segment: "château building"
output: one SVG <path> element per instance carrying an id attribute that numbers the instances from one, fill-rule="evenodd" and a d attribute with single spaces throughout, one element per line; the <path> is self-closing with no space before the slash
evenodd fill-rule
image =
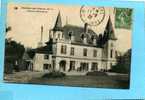
<path id="1" fill-rule="evenodd" d="M 83 26 L 85 27 L 80 27 L 68 24 L 62 26 L 61 13 L 60 15 L 60 11 L 57 17 L 55 24 L 53 28 L 54 29 L 51 29 L 49 33 L 49 37 L 48 41 L 45 46 L 37 47 L 39 48 L 35 49 L 35 54 L 33 60 L 33 70 L 36 71 L 50 71 L 54 70 L 66 72 L 76 71 L 80 72 L 97 71 L 108 70 L 110 69 L 112 65 L 116 64 L 116 53 L 117 55 L 116 46 L 116 42 L 117 38 L 116 38 L 113 26 L 110 17 L 109 18 L 105 28 L 104 33 L 102 33 L 98 35 L 92 30 L 88 28 L 88 24 L 87 23 Z"/>

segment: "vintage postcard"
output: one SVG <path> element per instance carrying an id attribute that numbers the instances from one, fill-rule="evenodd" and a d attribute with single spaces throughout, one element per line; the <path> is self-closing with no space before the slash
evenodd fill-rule
<path id="1" fill-rule="evenodd" d="M 5 51 L 4 74 L 4 82 L 14 83 L 39 84 L 63 86 L 87 87 L 98 88 L 106 88 L 125 89 L 129 89 L 130 83 L 131 55 L 132 48 L 131 44 L 132 28 L 133 20 L 132 22 L 133 9 L 127 8 L 108 7 L 80 5 L 80 6 L 63 5 L 43 4 L 21 4 L 9 3 L 7 9 L 7 18 L 5 44 Z"/>

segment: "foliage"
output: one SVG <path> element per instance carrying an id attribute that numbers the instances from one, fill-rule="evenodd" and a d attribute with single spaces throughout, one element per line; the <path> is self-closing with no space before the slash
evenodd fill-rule
<path id="1" fill-rule="evenodd" d="M 117 64 L 113 66 L 112 67 L 111 71 L 121 73 L 130 73 L 131 61 L 131 49 L 130 49 L 122 56 L 117 57 Z"/>
<path id="2" fill-rule="evenodd" d="M 16 41 L 8 39 L 6 39 L 5 42 L 5 72 L 7 72 L 7 69 L 13 69 L 14 68 L 16 70 L 20 70 L 18 68 L 18 64 L 22 58 L 23 56 L 23 54 L 25 50 L 24 46 L 21 44 L 16 42 Z M 12 66 L 7 66 L 10 65 Z M 17 65 L 16 63 L 17 61 Z M 13 68 L 10 68 L 11 67 Z"/>
<path id="3" fill-rule="evenodd" d="M 16 60 L 21 59 L 25 50 L 24 46 L 22 44 L 18 43 L 15 41 L 14 40 L 8 41 L 8 39 L 6 39 L 5 47 L 6 45 L 5 50 L 5 56 L 11 57 L 10 56 L 14 58 Z"/>
<path id="4" fill-rule="evenodd" d="M 47 73 L 42 76 L 42 78 L 62 78 L 66 76 L 66 74 L 62 72 L 57 71 L 53 71 L 48 73 Z"/>
<path id="5" fill-rule="evenodd" d="M 35 49 L 31 49 L 31 47 L 28 51 L 27 49 L 27 52 L 30 58 L 33 58 L 35 54 Z"/>
<path id="6" fill-rule="evenodd" d="M 85 75 L 90 76 L 106 76 L 108 75 L 104 72 L 94 71 L 93 72 L 89 72 Z"/>

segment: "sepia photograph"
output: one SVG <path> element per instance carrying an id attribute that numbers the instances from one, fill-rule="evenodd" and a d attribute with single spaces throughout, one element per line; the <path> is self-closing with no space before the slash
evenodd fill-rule
<path id="1" fill-rule="evenodd" d="M 7 13 L 5 35 L 5 47 L 4 70 L 4 82 L 8 83 L 31 84 L 44 85 L 59 86 L 82 87 L 97 88 L 130 89 L 131 58 L 132 44 L 132 39 L 133 9 L 129 8 L 108 7 L 104 6 L 72 5 L 48 4 L 22 4 L 8 3 L 7 9 Z"/>

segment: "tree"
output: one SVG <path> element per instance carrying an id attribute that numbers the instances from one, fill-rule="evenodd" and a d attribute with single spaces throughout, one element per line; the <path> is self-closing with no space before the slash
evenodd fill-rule
<path id="1" fill-rule="evenodd" d="M 5 42 L 6 40 L 5 45 L 5 72 L 8 72 L 6 71 L 10 72 L 8 70 L 11 69 L 11 70 L 14 69 L 18 71 L 19 71 L 19 67 L 18 64 L 21 59 L 22 59 L 23 55 L 23 54 L 25 50 L 24 46 L 22 44 L 15 42 L 17 41 L 6 39 Z"/>
<path id="2" fill-rule="evenodd" d="M 131 49 L 130 49 L 126 52 L 125 53 L 125 54 L 121 56 L 118 56 L 117 59 L 117 64 L 113 66 L 112 67 L 111 71 L 121 73 L 128 73 L 129 74 L 130 73 L 131 61 Z"/>
<path id="3" fill-rule="evenodd" d="M 29 48 L 27 51 L 27 53 L 32 60 L 35 54 L 35 49 Z"/>

